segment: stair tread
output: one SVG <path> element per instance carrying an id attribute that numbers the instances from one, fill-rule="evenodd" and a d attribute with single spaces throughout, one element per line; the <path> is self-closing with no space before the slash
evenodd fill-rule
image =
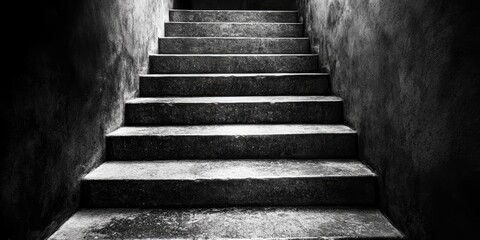
<path id="1" fill-rule="evenodd" d="M 249 13 L 253 12 L 256 13 L 298 13 L 298 11 L 279 10 L 201 10 L 183 9 L 170 9 L 170 11 L 175 12 L 230 12 Z"/>
<path id="2" fill-rule="evenodd" d="M 158 56 L 179 57 L 185 56 L 194 57 L 276 57 L 280 56 L 293 57 L 306 57 L 304 56 L 311 57 L 315 57 L 319 55 L 315 54 L 194 54 L 188 53 L 190 54 L 150 54 L 150 56 Z"/>
<path id="3" fill-rule="evenodd" d="M 310 178 L 333 177 L 375 177 L 376 175 L 367 167 L 363 163 L 353 160 L 289 160 L 176 160 L 154 161 L 116 162 L 106 162 L 86 176 L 83 180 L 181 180 L 222 179 L 226 180 L 233 179 L 258 179 L 281 178 Z"/>
<path id="4" fill-rule="evenodd" d="M 140 75 L 140 77 L 145 78 L 149 78 L 172 77 L 190 77 L 194 78 L 199 77 L 245 77 L 278 76 L 327 76 L 330 74 L 328 73 L 195 73 L 193 74 L 148 74 Z"/>
<path id="5" fill-rule="evenodd" d="M 184 36 L 189 37 L 265 37 L 304 37 L 303 23 L 290 23 L 268 22 L 240 22 L 236 21 L 224 22 L 226 21 L 218 22 L 190 22 L 165 22 L 165 36 L 170 37 L 180 37 Z"/>
<path id="6" fill-rule="evenodd" d="M 223 24 L 234 25 L 299 25 L 297 26 L 303 25 L 303 23 L 295 22 L 284 23 L 282 22 L 167 22 L 164 24 L 172 24 L 170 25 L 181 24 L 200 25 L 204 25 L 202 24 L 209 25 L 219 25 Z"/>
<path id="7" fill-rule="evenodd" d="M 202 238 L 243 239 L 264 238 L 338 238 L 367 239 L 371 238 L 394 239 L 401 239 L 405 237 L 378 210 L 369 208 L 308 207 L 244 207 L 240 208 L 162 209 L 96 209 L 80 210 L 61 227 L 50 239 L 89 239 L 104 238 L 127 239 L 145 239 Z"/>
<path id="8" fill-rule="evenodd" d="M 232 124 L 230 125 L 209 125 L 187 126 L 166 126 L 144 127 L 122 127 L 115 131 L 107 135 L 107 137 L 136 136 L 234 136 L 257 135 L 289 135 L 328 134 L 355 134 L 356 132 L 350 128 L 344 125 L 303 124 L 280 124 L 276 125 L 264 124 L 244 124 Z"/>
<path id="9" fill-rule="evenodd" d="M 170 97 L 148 98 L 137 98 L 130 100 L 126 101 L 126 104 L 162 104 L 178 103 L 197 104 L 220 103 L 277 103 L 300 102 L 339 102 L 343 100 L 339 97 L 331 96 L 233 96 L 231 97 Z"/>
<path id="10" fill-rule="evenodd" d="M 270 23 L 268 22 L 276 23 L 280 22 L 285 23 L 294 23 L 298 22 L 298 11 L 249 11 L 219 10 L 171 10 L 169 13 L 170 18 L 170 22 L 247 22 Z"/>
<path id="11" fill-rule="evenodd" d="M 263 38 L 241 37 L 168 37 L 158 39 L 159 46 L 158 53 L 165 54 L 238 54 L 293 54 L 310 53 L 309 40 L 308 38 Z"/>
<path id="12" fill-rule="evenodd" d="M 171 40 L 180 39 L 215 39 L 230 40 L 228 39 L 237 40 L 270 40 L 274 41 L 283 40 L 309 40 L 309 38 L 305 37 L 161 37 L 158 39 L 173 39 Z"/>

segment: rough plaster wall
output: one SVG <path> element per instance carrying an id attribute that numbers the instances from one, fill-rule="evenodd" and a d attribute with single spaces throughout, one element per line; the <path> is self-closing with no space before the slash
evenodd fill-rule
<path id="1" fill-rule="evenodd" d="M 382 209 L 395 223 L 413 239 L 472 239 L 479 224 L 478 216 L 479 208 L 480 143 L 479 138 L 480 109 L 479 46 L 480 42 L 476 8 L 471 1 L 423 0 L 383 1 L 379 0 L 298 0 L 297 4 L 306 25 L 306 31 L 313 41 L 313 48 L 318 50 L 326 68 L 331 70 L 333 93 L 345 98 L 345 111 L 347 122 L 359 131 L 359 158 L 373 167 L 381 176 L 379 201 Z"/>
<path id="2" fill-rule="evenodd" d="M 8 44 L 4 45 L 9 61 L 2 85 L 5 89 L 2 95 L 2 131 L 5 142 L 2 146 L 2 161 L 0 165 L 1 191 L 2 239 L 40 239 L 52 233 L 78 207 L 79 179 L 104 160 L 104 135 L 120 126 L 123 121 L 124 101 L 135 96 L 138 90 L 138 74 L 147 72 L 148 53 L 157 52 L 157 37 L 163 35 L 163 23 L 168 17 L 168 9 L 174 5 L 172 0 L 108 0 L 94 1 L 88 0 L 17 2 L 5 9 L 20 13 L 21 21 L 4 20 L 10 25 L 4 30 L 8 35 Z"/>

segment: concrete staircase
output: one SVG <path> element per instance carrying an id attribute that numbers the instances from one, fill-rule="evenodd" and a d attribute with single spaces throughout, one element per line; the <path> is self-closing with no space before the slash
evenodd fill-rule
<path id="1" fill-rule="evenodd" d="M 140 97 L 127 102 L 125 110 L 125 126 L 107 136 L 107 162 L 86 176 L 82 183 L 81 201 L 83 208 L 60 228 L 50 239 L 154 239 L 177 238 L 243 238 L 400 239 L 405 238 L 375 207 L 377 196 L 377 175 L 356 159 L 356 132 L 343 124 L 342 99 L 329 95 L 329 74 L 319 72 L 318 56 L 309 52 L 309 40 L 303 37 L 303 27 L 294 11 L 216 11 L 172 10 L 166 28 L 166 37 L 159 39 L 159 53 L 150 56 L 150 74 L 140 77 Z"/>

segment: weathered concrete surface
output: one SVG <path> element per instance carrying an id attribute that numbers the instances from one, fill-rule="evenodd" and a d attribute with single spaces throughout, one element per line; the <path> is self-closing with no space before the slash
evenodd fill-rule
<path id="1" fill-rule="evenodd" d="M 271 97 L 259 96 L 255 97 L 249 96 L 247 97 L 192 97 L 170 98 L 138 98 L 127 101 L 125 111 L 125 125 L 130 126 L 155 125 L 189 125 L 226 124 L 237 123 L 244 124 L 267 123 L 276 124 L 283 123 L 287 124 L 294 123 L 312 123 L 335 124 L 343 123 L 343 115 L 342 102 L 341 98 L 326 96 L 271 96 Z"/>
<path id="2" fill-rule="evenodd" d="M 111 209 L 85 210 L 79 212 L 62 227 L 50 240 L 85 239 L 198 239 L 296 239 L 352 240 L 383 239 L 387 240 L 402 239 L 403 235 L 395 229 L 381 213 L 375 210 L 366 209 L 305 207 L 269 208 L 228 208 L 169 210 Z"/>
<path id="3" fill-rule="evenodd" d="M 82 183 L 82 207 L 97 208 L 111 207 L 115 208 L 134 207 L 200 207 L 223 206 L 271 206 L 286 205 L 290 206 L 311 205 L 374 205 L 376 195 L 376 175 L 360 162 L 346 160 L 195 160 L 173 160 L 168 161 L 130 162 L 109 162 L 105 163 L 85 177 Z"/>
<path id="4" fill-rule="evenodd" d="M 290 95 L 325 95 L 329 94 L 330 82 L 329 74 L 323 73 L 278 73 L 274 74 L 270 73 L 262 74 L 174 74 L 152 75 L 144 75 L 140 76 L 140 97 L 186 96 L 267 96 Z"/>
<path id="5" fill-rule="evenodd" d="M 237 38 L 223 38 L 159 38 L 159 53 L 162 54 L 303 54 L 310 53 L 310 46 L 308 38 Z"/>
<path id="6" fill-rule="evenodd" d="M 298 12 L 294 11 L 239 11 L 205 10 L 170 10 L 170 21 L 173 22 L 255 22 L 276 23 L 274 22 L 293 23 L 298 22 Z"/>
<path id="7" fill-rule="evenodd" d="M 204 180 L 224 180 L 247 179 L 267 179 L 300 178 L 337 177 L 375 177 L 376 175 L 367 167 L 362 163 L 355 160 L 343 159 L 327 160 L 329 159 L 299 160 L 286 159 L 270 160 L 256 160 L 179 160 L 136 162 L 106 162 L 85 176 L 84 181 L 115 180 L 185 180 L 189 181 Z"/>
<path id="8" fill-rule="evenodd" d="M 347 127 L 340 125 L 255 125 L 232 125 L 148 127 L 123 127 L 107 136 L 107 157 L 112 160 L 153 160 L 176 159 L 249 159 L 266 158 L 270 159 L 293 158 L 313 159 L 318 158 L 356 158 L 356 132 Z"/>
<path id="9" fill-rule="evenodd" d="M 318 72 L 318 55 L 312 54 L 155 54 L 150 56 L 150 73 L 155 74 L 165 73 L 172 74 L 187 74 L 210 73 L 313 73 Z"/>
<path id="10" fill-rule="evenodd" d="M 175 0 L 175 8 L 189 9 L 206 10 L 212 9 L 221 10 L 280 10 L 296 10 L 295 0 Z"/>
<path id="11" fill-rule="evenodd" d="M 157 38 L 163 33 L 163 21 L 167 20 L 171 2 L 160 0 L 117 0 L 101 1 L 73 0 L 69 1 L 10 1 L 3 4 L 8 11 L 21 13 L 21 19 L 12 20 L 11 14 L 5 14 L 9 19 L 2 19 L 6 25 L 4 29 L 8 36 L 3 53 L 7 59 L 2 83 L 1 110 L 1 125 L 4 138 L 0 168 L 0 210 L 2 226 L 1 239 L 42 239 L 54 231 L 78 206 L 81 177 L 104 159 L 105 134 L 122 125 L 124 100 L 135 96 L 138 88 L 138 73 L 146 73 L 148 65 L 148 53 L 157 51 Z"/>
<path id="12" fill-rule="evenodd" d="M 480 52 L 480 34 L 478 24 L 478 7 L 471 1 L 423 0 L 389 1 L 347 0 L 330 0 L 320 1 L 307 0 L 298 2 L 308 33 L 332 74 L 333 93 L 345 99 L 346 119 L 359 133 L 359 158 L 375 169 L 381 177 L 381 208 L 391 218 L 413 239 L 478 239 L 480 203 L 478 192 L 480 186 L 480 103 L 480 72 L 478 67 Z"/>
<path id="13" fill-rule="evenodd" d="M 171 22 L 169 23 L 165 23 L 165 36 L 168 37 L 303 37 L 303 23 L 189 23 Z"/>

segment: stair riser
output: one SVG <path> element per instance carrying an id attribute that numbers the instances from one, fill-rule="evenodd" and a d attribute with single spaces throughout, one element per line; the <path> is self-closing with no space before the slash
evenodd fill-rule
<path id="1" fill-rule="evenodd" d="M 316 178 L 254 179 L 193 180 L 158 180 L 154 181 L 138 180 L 120 180 L 98 181 L 91 180 L 82 182 L 82 189 L 83 203 L 85 207 L 112 207 L 116 208 L 131 207 L 197 207 L 220 206 L 259 206 L 266 205 L 270 206 L 279 205 L 371 205 L 375 204 L 375 177 L 347 177 L 325 178 Z"/>
<path id="2" fill-rule="evenodd" d="M 355 134 L 306 134 L 304 135 L 256 135 L 234 136 L 111 136 L 107 137 L 107 158 L 111 160 L 155 160 L 178 159 L 289 159 L 287 158 L 300 159 L 333 158 L 356 158 L 356 138 Z"/>
<path id="3" fill-rule="evenodd" d="M 310 52 L 309 39 L 278 38 L 246 38 L 248 39 L 240 38 L 159 38 L 159 53 L 168 54 L 283 54 L 295 54 L 308 53 Z"/>
<path id="4" fill-rule="evenodd" d="M 266 23 L 252 24 L 248 23 L 244 24 L 232 23 L 177 23 L 172 22 L 168 23 L 165 23 L 165 36 L 168 37 L 303 37 L 303 24 L 272 24 Z"/>
<path id="5" fill-rule="evenodd" d="M 269 76 L 261 76 L 243 77 L 230 76 L 226 77 L 156 77 L 148 76 L 140 77 L 140 96 L 145 97 L 180 96 L 269 96 L 292 95 L 325 95 L 329 93 L 329 82 L 330 80 L 328 75 L 316 76 Z"/>
<path id="6" fill-rule="evenodd" d="M 213 103 L 197 104 L 199 103 L 185 104 L 151 103 L 133 104 L 126 104 L 125 120 L 127 125 L 133 126 L 144 125 L 181 125 L 220 124 L 243 123 L 247 124 L 254 123 L 314 123 L 333 124 L 342 122 L 342 101 L 336 101 L 334 102 L 325 102 L 321 103 L 307 102 L 273 103 Z"/>
<path id="7" fill-rule="evenodd" d="M 190 3 L 183 7 L 190 9 L 203 10 L 213 10 L 211 9 L 220 10 L 250 10 L 248 11 L 257 10 L 296 10 L 296 5 L 295 1 L 291 0 L 196 0 L 188 2 Z"/>
<path id="8" fill-rule="evenodd" d="M 247 56 L 249 55 L 233 56 L 217 56 L 213 55 L 201 56 L 184 56 L 178 55 L 174 56 L 156 55 L 150 56 L 150 72 L 154 74 L 167 73 L 175 74 L 212 73 L 305 73 L 318 71 L 318 56 L 312 55 L 291 56 L 287 55 L 269 55 L 265 56 L 259 55 Z"/>
<path id="9" fill-rule="evenodd" d="M 274 23 L 278 22 L 289 23 L 293 23 L 298 22 L 298 17 L 297 12 L 279 12 L 271 11 L 267 12 L 257 11 L 238 11 L 234 12 L 230 11 L 170 11 L 170 21 L 173 22 L 257 22 Z"/>

